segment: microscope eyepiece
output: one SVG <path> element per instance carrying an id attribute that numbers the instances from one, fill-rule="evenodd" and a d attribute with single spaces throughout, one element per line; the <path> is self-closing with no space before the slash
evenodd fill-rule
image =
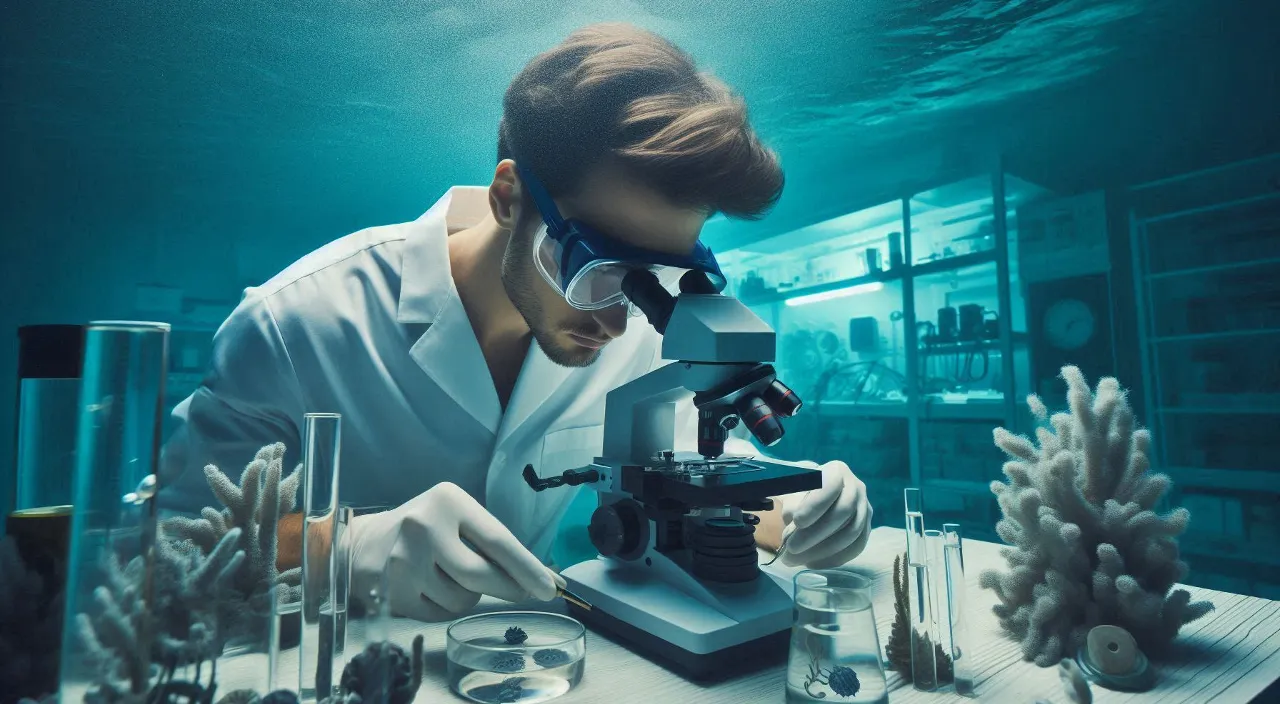
<path id="1" fill-rule="evenodd" d="M 635 269 L 628 273 L 621 282 L 621 290 L 625 297 L 644 313 L 651 324 L 659 334 L 665 334 L 666 325 L 675 306 L 675 297 L 670 294 L 652 272 L 646 269 Z"/>
<path id="2" fill-rule="evenodd" d="M 683 275 L 679 281 L 680 293 L 699 294 L 716 294 L 720 293 L 716 286 L 704 272 L 697 270 L 690 270 Z"/>
<path id="3" fill-rule="evenodd" d="M 765 446 L 771 446 L 780 441 L 784 434 L 784 430 L 774 410 L 759 396 L 745 396 L 735 404 L 736 409 L 743 422 L 751 433 Z"/>
<path id="4" fill-rule="evenodd" d="M 802 406 L 802 401 L 794 391 L 775 378 L 764 392 L 763 396 L 764 402 L 780 416 L 787 418 L 794 416 Z"/>

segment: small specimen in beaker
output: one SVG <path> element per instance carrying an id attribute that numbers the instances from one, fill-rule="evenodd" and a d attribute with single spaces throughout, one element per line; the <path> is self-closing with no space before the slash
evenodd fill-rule
<path id="1" fill-rule="evenodd" d="M 495 654 L 490 665 L 492 671 L 496 672 L 505 673 L 518 672 L 525 669 L 525 657 L 519 653 L 507 652 Z"/>
<path id="2" fill-rule="evenodd" d="M 786 702 L 797 704 L 832 701 L 862 704 L 884 704 L 889 701 L 870 596 L 870 581 L 854 573 L 836 570 L 802 572 L 795 577 L 795 608 L 786 681 Z"/>

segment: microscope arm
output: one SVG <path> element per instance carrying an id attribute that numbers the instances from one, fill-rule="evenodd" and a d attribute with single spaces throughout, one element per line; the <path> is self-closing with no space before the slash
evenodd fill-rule
<path id="1" fill-rule="evenodd" d="M 636 379 L 609 392 L 606 396 L 604 449 L 604 457 L 644 464 L 660 452 L 679 448 L 681 435 L 676 429 L 693 428 L 691 438 L 697 438 L 697 416 L 693 405 L 694 389 L 712 388 L 752 368 L 752 364 L 696 364 L 673 362 L 659 367 Z M 688 419 L 677 417 L 688 413 Z"/>

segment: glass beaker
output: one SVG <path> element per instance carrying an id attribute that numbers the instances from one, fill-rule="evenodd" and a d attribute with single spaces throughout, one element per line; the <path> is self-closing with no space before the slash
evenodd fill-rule
<path id="1" fill-rule="evenodd" d="M 871 581 L 861 576 L 844 570 L 806 570 L 794 577 L 795 606 L 786 683 L 786 701 L 790 703 L 807 703 L 832 700 L 860 704 L 880 704 L 888 701 L 887 688 L 870 592 Z"/>
<path id="2" fill-rule="evenodd" d="M 160 442 L 169 330 L 168 324 L 147 322 L 96 322 L 88 327 L 81 388 L 71 540 L 65 598 L 59 699 L 64 702 L 84 701 L 88 695 L 111 700 L 121 691 L 141 701 L 150 692 L 157 664 L 165 663 L 171 675 L 173 668 L 213 657 L 202 644 L 183 654 L 171 649 L 156 634 L 157 623 L 152 612 L 157 517 L 154 497 L 159 488 L 155 474 Z M 121 663 L 116 669 L 104 670 L 94 664 L 101 661 Z M 192 618 L 212 615 L 202 611 Z"/>

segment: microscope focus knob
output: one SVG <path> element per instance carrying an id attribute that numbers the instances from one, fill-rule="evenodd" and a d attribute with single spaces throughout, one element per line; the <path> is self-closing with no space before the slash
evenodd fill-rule
<path id="1" fill-rule="evenodd" d="M 648 521 L 639 505 L 631 501 L 622 501 L 617 503 L 601 506 L 593 513 L 588 528 L 588 532 L 592 543 L 602 556 L 630 560 L 636 559 L 643 554 L 648 542 Z"/>

